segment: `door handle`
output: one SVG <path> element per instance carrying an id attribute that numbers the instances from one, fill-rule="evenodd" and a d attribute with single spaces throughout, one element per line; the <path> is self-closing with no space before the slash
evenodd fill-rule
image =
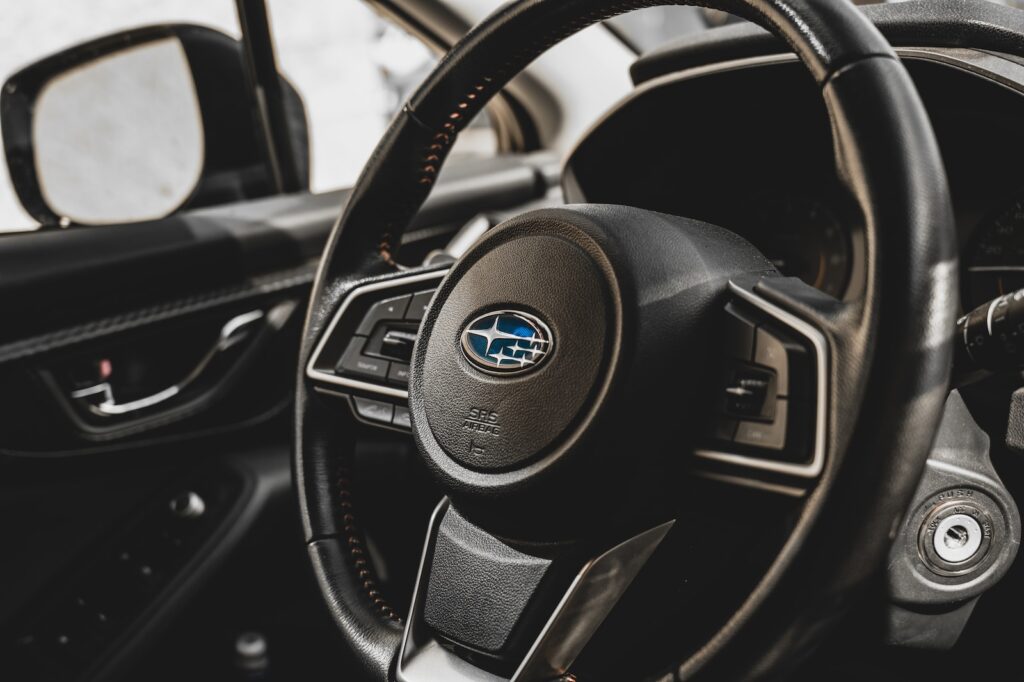
<path id="1" fill-rule="evenodd" d="M 164 403 L 182 394 L 204 377 L 208 369 L 217 362 L 226 351 L 255 336 L 259 329 L 261 321 L 272 329 L 277 329 L 283 325 L 294 308 L 294 303 L 282 304 L 267 312 L 257 309 L 233 317 L 223 325 L 214 344 L 182 379 L 171 385 L 140 398 L 125 402 L 118 402 L 110 382 L 106 381 L 71 392 L 70 398 L 98 417 L 113 417 L 129 415 Z M 286 311 L 282 306 L 288 306 Z"/>

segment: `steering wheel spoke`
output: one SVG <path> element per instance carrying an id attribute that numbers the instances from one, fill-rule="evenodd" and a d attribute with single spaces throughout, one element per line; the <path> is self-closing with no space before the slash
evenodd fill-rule
<path id="1" fill-rule="evenodd" d="M 338 306 L 314 348 L 305 367 L 305 374 L 316 392 L 324 396 L 345 401 L 349 405 L 354 419 L 367 426 L 408 433 L 410 429 L 408 405 L 409 363 L 423 317 L 438 284 L 448 270 L 442 269 L 421 269 L 359 283 L 345 290 Z"/>
<path id="2" fill-rule="evenodd" d="M 822 472 L 826 455 L 829 366 L 829 350 L 823 317 L 802 318 L 765 296 L 756 283 L 778 278 L 764 278 L 750 282 L 730 282 L 730 301 L 723 307 L 719 329 L 718 355 L 708 390 L 711 394 L 705 405 L 705 431 L 697 440 L 695 471 L 704 477 L 801 497 Z"/>
<path id="3" fill-rule="evenodd" d="M 468 521 L 445 498 L 434 511 L 427 534 L 411 608 L 397 662 L 397 679 L 401 682 L 420 682 L 439 680 L 474 682 L 555 679 L 566 672 L 675 523 L 667 521 L 598 550 L 573 543 L 533 545 L 518 544 L 495 536 Z M 466 611 L 473 611 L 473 618 L 465 618 Z"/>

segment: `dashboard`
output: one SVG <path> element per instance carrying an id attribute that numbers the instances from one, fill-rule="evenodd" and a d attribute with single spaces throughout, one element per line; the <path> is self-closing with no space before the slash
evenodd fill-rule
<path id="1" fill-rule="evenodd" d="M 569 201 L 624 204 L 699 219 L 733 230 L 758 247 L 783 274 L 795 276 L 838 298 L 855 298 L 864 289 L 864 223 L 835 168 L 829 118 L 816 85 L 791 55 L 744 59 L 665 75 L 645 82 L 594 126 L 569 157 L 562 182 Z M 1011 58 L 965 49 L 913 49 L 900 52 L 931 116 L 947 169 L 955 209 L 961 260 L 962 309 L 969 310 L 1000 294 L 1024 287 L 1024 84 L 1024 66 Z"/>

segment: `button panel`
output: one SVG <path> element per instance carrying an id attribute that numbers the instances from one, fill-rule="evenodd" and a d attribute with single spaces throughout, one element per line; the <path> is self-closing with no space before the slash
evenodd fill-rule
<path id="1" fill-rule="evenodd" d="M 434 271 L 368 285 L 355 290 L 341 306 L 314 352 L 306 372 L 321 392 L 345 397 L 356 418 L 365 424 L 409 431 L 410 421 L 406 404 L 410 370 L 409 365 L 421 322 L 432 299 L 438 283 L 447 271 Z"/>
<path id="2" fill-rule="evenodd" d="M 42 590 L 21 614 L 15 616 L 0 638 L 0 678 L 18 681 L 79 679 L 113 648 L 125 633 L 133 631 L 158 599 L 173 599 L 175 579 L 189 571 L 188 564 L 202 554 L 243 492 L 245 484 L 233 474 L 216 469 L 204 471 L 151 498 L 142 508 L 134 511 L 123 527 L 112 527 L 110 536 L 76 559 L 74 571 Z M 201 503 L 202 513 L 183 514 L 180 502 L 186 494 L 192 510 Z"/>
<path id="3" fill-rule="evenodd" d="M 814 441 L 816 392 L 814 387 L 815 367 L 815 350 L 807 339 L 764 313 L 737 300 L 726 305 L 721 323 L 722 343 L 721 370 L 718 374 L 718 399 L 715 403 L 706 434 L 709 446 L 701 451 L 706 454 L 727 453 L 726 458 L 738 457 L 803 466 L 811 460 Z"/>

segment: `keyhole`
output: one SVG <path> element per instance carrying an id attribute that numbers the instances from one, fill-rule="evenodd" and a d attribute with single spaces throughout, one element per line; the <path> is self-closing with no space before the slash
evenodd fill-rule
<path id="1" fill-rule="evenodd" d="M 969 532 L 964 526 L 958 525 L 954 525 L 947 530 L 943 538 L 944 545 L 951 549 L 959 549 L 967 544 L 969 537 Z"/>

